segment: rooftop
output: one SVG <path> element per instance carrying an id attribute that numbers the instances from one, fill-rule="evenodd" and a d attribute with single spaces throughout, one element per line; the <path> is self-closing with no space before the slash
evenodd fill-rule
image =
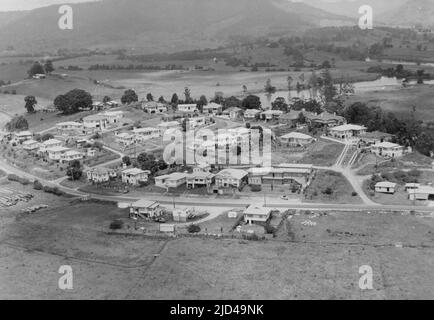
<path id="1" fill-rule="evenodd" d="M 157 208 L 159 205 L 159 203 L 155 201 L 142 199 L 138 201 L 131 204 L 132 207 L 145 208 L 151 208 L 149 209 Z"/>
<path id="2" fill-rule="evenodd" d="M 375 187 L 386 188 L 395 188 L 397 184 L 392 182 L 385 181 L 383 182 L 378 182 L 375 186 Z"/>
<path id="3" fill-rule="evenodd" d="M 349 131 L 353 130 L 355 131 L 366 130 L 367 128 L 363 126 L 351 124 L 348 124 L 344 125 L 336 127 L 329 129 L 332 131 Z"/>
<path id="4" fill-rule="evenodd" d="M 244 212 L 244 214 L 258 215 L 263 216 L 268 216 L 273 210 L 273 209 L 260 206 L 250 205 Z"/>
<path id="5" fill-rule="evenodd" d="M 138 168 L 130 168 L 132 169 L 127 169 L 123 171 L 122 170 L 122 174 L 133 175 L 137 175 L 145 173 L 150 173 L 149 171 L 145 171 Z"/>
<path id="6" fill-rule="evenodd" d="M 223 178 L 228 177 L 238 179 L 242 179 L 249 173 L 243 170 L 237 169 L 228 168 L 230 169 L 225 169 L 219 172 L 216 176 L 217 177 Z"/>
<path id="7" fill-rule="evenodd" d="M 285 135 L 281 136 L 281 138 L 286 139 L 292 139 L 290 138 L 298 139 L 302 139 L 306 140 L 313 139 L 313 137 L 309 135 L 298 132 L 292 132 Z"/>
<path id="8" fill-rule="evenodd" d="M 381 143 L 380 143 L 373 145 L 373 147 L 386 148 L 386 149 L 393 148 L 404 148 L 398 144 L 387 142 L 383 142 Z"/>

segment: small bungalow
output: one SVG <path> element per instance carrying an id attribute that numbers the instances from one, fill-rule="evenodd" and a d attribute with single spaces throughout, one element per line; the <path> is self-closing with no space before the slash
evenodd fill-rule
<path id="1" fill-rule="evenodd" d="M 175 172 L 171 174 L 155 177 L 155 184 L 157 187 L 164 188 L 177 188 L 186 183 L 186 179 L 187 175 L 188 174 Z"/>
<path id="2" fill-rule="evenodd" d="M 420 186 L 420 187 L 413 191 L 409 192 L 409 199 L 411 200 L 430 201 L 434 201 L 434 188 L 430 186 Z"/>
<path id="3" fill-rule="evenodd" d="M 205 126 L 206 124 L 206 118 L 204 117 L 193 117 L 187 119 L 187 129 L 191 129 L 190 130 Z"/>
<path id="4" fill-rule="evenodd" d="M 261 113 L 261 111 L 257 109 L 246 109 L 244 113 L 244 118 L 247 120 L 252 120 L 259 119 L 259 117 Z"/>
<path id="5" fill-rule="evenodd" d="M 39 142 L 32 139 L 28 140 L 27 140 L 22 143 L 23 149 L 30 152 L 38 150 L 40 148 L 40 144 Z"/>
<path id="6" fill-rule="evenodd" d="M 141 183 L 146 183 L 151 172 L 150 171 L 146 171 L 136 168 L 133 168 L 129 169 L 123 170 L 121 174 L 122 182 L 126 184 L 136 186 L 140 184 Z"/>
<path id="7" fill-rule="evenodd" d="M 338 139 L 344 139 L 342 140 L 354 138 L 366 133 L 367 129 L 367 128 L 363 126 L 350 124 L 334 127 L 329 129 L 330 136 L 331 136 Z"/>
<path id="8" fill-rule="evenodd" d="M 359 136 L 361 142 L 369 146 L 382 143 L 383 142 L 390 142 L 393 137 L 393 135 L 386 133 L 378 131 L 373 131 L 375 132 L 368 132 Z"/>
<path id="9" fill-rule="evenodd" d="M 153 101 L 148 101 L 146 102 L 142 102 L 142 109 L 147 113 L 151 114 L 164 113 L 168 111 L 168 109 L 166 105 L 162 103 Z"/>
<path id="10" fill-rule="evenodd" d="M 108 125 L 108 120 L 106 116 L 101 114 L 96 114 L 98 115 L 91 115 L 83 118 L 83 126 L 86 131 L 88 130 L 93 131 L 102 131 L 106 129 Z"/>
<path id="11" fill-rule="evenodd" d="M 82 123 L 70 121 L 71 122 L 64 122 L 56 124 L 56 128 L 59 134 L 64 135 L 69 135 L 73 134 L 75 135 L 82 131 L 83 127 L 83 125 Z"/>
<path id="12" fill-rule="evenodd" d="M 390 194 L 394 194 L 395 193 L 397 184 L 392 182 L 384 181 L 385 182 L 380 182 L 375 185 L 375 192 L 380 193 Z"/>
<path id="13" fill-rule="evenodd" d="M 115 124 L 119 123 L 124 116 L 124 115 L 123 111 L 107 111 L 100 114 L 106 118 L 108 123 L 111 124 Z"/>
<path id="14" fill-rule="evenodd" d="M 381 142 L 370 147 L 371 152 L 381 157 L 392 158 L 399 158 L 403 156 L 404 154 L 404 147 L 394 143 L 388 142 Z"/>
<path id="15" fill-rule="evenodd" d="M 320 114 L 315 113 L 305 112 L 305 110 L 302 110 L 306 120 L 306 122 L 312 126 L 317 127 L 325 127 L 330 128 L 343 125 L 346 124 L 346 120 L 344 117 L 336 115 L 335 113 L 333 114 L 328 112 L 324 112 Z"/>
<path id="16" fill-rule="evenodd" d="M 25 141 L 33 139 L 33 133 L 29 131 L 23 131 L 19 132 L 15 132 L 14 134 L 14 138 L 20 143 L 24 142 Z"/>
<path id="17" fill-rule="evenodd" d="M 193 168 L 193 173 L 204 172 L 209 173 L 211 170 L 211 166 L 208 164 L 200 164 L 198 165 Z"/>
<path id="18" fill-rule="evenodd" d="M 405 186 L 405 191 L 409 193 L 413 193 L 415 189 L 416 191 L 421 185 L 418 183 L 407 183 Z"/>
<path id="19" fill-rule="evenodd" d="M 223 108 L 223 106 L 219 104 L 212 102 L 208 104 L 204 106 L 203 107 L 203 113 L 206 114 L 218 114 L 222 112 Z"/>
<path id="20" fill-rule="evenodd" d="M 148 219 L 162 216 L 164 212 L 164 210 L 157 201 L 152 201 L 143 199 L 138 201 L 131 204 L 130 207 L 130 218 L 139 218 Z"/>
<path id="21" fill-rule="evenodd" d="M 46 150 L 47 154 L 48 152 L 48 157 L 49 159 L 54 161 L 58 161 L 62 160 L 62 155 L 71 149 L 65 147 L 59 146 L 61 147 L 55 147 L 47 149 Z"/>
<path id="22" fill-rule="evenodd" d="M 279 117 L 279 122 L 280 124 L 289 125 L 292 127 L 295 127 L 299 121 L 300 117 L 300 115 L 304 115 L 302 111 L 290 110 L 290 112 L 283 114 Z"/>
<path id="23" fill-rule="evenodd" d="M 197 104 L 180 104 L 177 106 L 177 110 L 180 112 L 187 113 L 193 113 L 198 111 L 197 108 Z"/>
<path id="24" fill-rule="evenodd" d="M 271 216 L 273 209 L 262 206 L 251 205 L 243 212 L 244 220 L 245 222 L 250 225 L 256 223 L 266 223 L 271 217 Z"/>
<path id="25" fill-rule="evenodd" d="M 59 160 L 63 163 L 71 162 L 72 161 L 77 160 L 81 160 L 84 158 L 84 154 L 78 151 L 74 150 L 69 150 L 61 154 L 61 159 Z"/>
<path id="26" fill-rule="evenodd" d="M 42 153 L 44 153 L 49 149 L 51 148 L 62 147 L 63 143 L 62 141 L 55 139 L 50 139 L 41 143 L 39 151 Z"/>
<path id="27" fill-rule="evenodd" d="M 116 142 L 117 143 L 125 147 L 134 144 L 136 140 L 135 139 L 135 135 L 125 132 L 120 133 L 116 132 L 115 134 L 115 138 Z"/>
<path id="28" fill-rule="evenodd" d="M 228 116 L 230 119 L 235 120 L 240 118 L 243 113 L 243 110 L 237 107 L 232 107 L 223 111 L 222 114 Z"/>
<path id="29" fill-rule="evenodd" d="M 116 178 L 117 174 L 115 170 L 103 167 L 96 167 L 98 168 L 93 168 L 89 170 L 86 172 L 88 181 L 95 183 L 101 183 L 110 181 L 112 178 Z"/>
<path id="30" fill-rule="evenodd" d="M 298 132 L 292 132 L 282 136 L 279 138 L 282 143 L 285 144 L 293 146 L 305 146 L 315 142 L 316 139 L 309 135 Z"/>
<path id="31" fill-rule="evenodd" d="M 170 121 L 168 122 L 164 122 L 158 125 L 157 127 L 159 131 L 161 136 L 163 136 L 166 131 L 170 130 L 181 129 L 181 126 L 179 122 L 177 121 Z"/>
<path id="32" fill-rule="evenodd" d="M 261 117 L 264 121 L 268 121 L 277 120 L 283 115 L 283 111 L 279 110 L 268 110 L 261 113 Z"/>
<path id="33" fill-rule="evenodd" d="M 160 137 L 160 130 L 156 128 L 152 128 L 151 127 L 147 128 L 134 128 L 133 131 L 136 141 L 141 141 L 141 142 Z"/>

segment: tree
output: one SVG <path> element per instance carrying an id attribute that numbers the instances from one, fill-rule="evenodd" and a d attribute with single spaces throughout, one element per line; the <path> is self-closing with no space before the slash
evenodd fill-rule
<path id="1" fill-rule="evenodd" d="M 25 107 L 28 113 L 34 113 L 35 111 L 34 106 L 37 105 L 37 101 L 35 97 L 33 96 L 26 96 L 24 100 L 25 102 Z"/>
<path id="2" fill-rule="evenodd" d="M 191 92 L 189 88 L 187 87 L 185 87 L 184 93 L 185 99 L 185 103 L 192 103 L 193 101 L 193 99 L 191 97 Z"/>
<path id="3" fill-rule="evenodd" d="M 276 92 L 276 87 L 272 86 L 271 81 L 271 79 L 267 79 L 266 84 L 264 88 L 266 93 L 268 94 L 272 94 Z"/>
<path id="4" fill-rule="evenodd" d="M 46 133 L 44 134 L 40 137 L 40 141 L 44 142 L 50 140 L 50 139 L 54 139 L 54 135 L 50 133 Z"/>
<path id="5" fill-rule="evenodd" d="M 45 72 L 44 68 L 40 62 L 37 61 L 33 63 L 32 67 L 28 70 L 28 74 L 30 78 L 37 74 L 44 74 Z"/>
<path id="6" fill-rule="evenodd" d="M 125 156 L 122 158 L 122 162 L 127 166 L 130 166 L 132 164 L 131 159 L 129 156 Z"/>
<path id="7" fill-rule="evenodd" d="M 176 105 L 177 103 L 178 105 L 179 99 L 179 98 L 177 94 L 175 92 L 172 96 L 171 101 L 171 103 Z"/>
<path id="8" fill-rule="evenodd" d="M 146 97 L 147 99 L 147 101 L 153 101 L 154 99 L 152 94 L 150 93 L 148 93 Z"/>
<path id="9" fill-rule="evenodd" d="M 104 104 L 110 102 L 112 100 L 111 97 L 107 96 L 104 96 L 103 101 L 102 101 Z"/>
<path id="10" fill-rule="evenodd" d="M 248 96 L 242 100 L 241 107 L 241 108 L 245 110 L 248 109 L 260 109 L 261 107 L 261 101 L 259 97 L 254 95 L 250 95 Z"/>
<path id="11" fill-rule="evenodd" d="M 50 74 L 55 70 L 53 64 L 51 60 L 47 60 L 44 65 L 45 72 L 48 74 Z"/>
<path id="12" fill-rule="evenodd" d="M 65 115 L 73 114 L 78 112 L 82 110 L 90 109 L 92 106 L 92 98 L 91 94 L 84 90 L 80 89 L 75 89 L 65 93 L 67 94 L 57 96 L 54 101 L 54 106 Z"/>
<path id="13" fill-rule="evenodd" d="M 135 91 L 131 89 L 129 89 L 125 91 L 121 99 L 121 103 L 124 104 L 130 104 L 134 102 L 138 102 L 138 97 Z"/>
<path id="14" fill-rule="evenodd" d="M 322 73 L 323 85 L 320 92 L 322 97 L 323 102 L 326 104 L 335 101 L 335 99 L 337 95 L 337 89 L 334 85 L 334 83 L 331 75 L 329 69 L 325 69 Z"/>
<path id="15" fill-rule="evenodd" d="M 166 102 L 163 96 L 160 96 L 158 100 L 158 102 L 163 103 L 165 103 Z"/>
<path id="16" fill-rule="evenodd" d="M 151 171 L 152 174 L 155 174 L 158 170 L 158 163 L 156 160 L 154 155 L 153 154 L 141 153 L 137 158 L 137 162 L 139 166 L 140 166 L 142 170 L 147 170 Z"/>
<path id="17" fill-rule="evenodd" d="M 11 132 L 18 131 L 28 130 L 29 129 L 29 125 L 26 119 L 22 116 L 17 116 L 13 118 L 6 124 L 6 129 Z"/>
<path id="18" fill-rule="evenodd" d="M 321 69 L 330 69 L 332 67 L 329 61 L 327 59 L 325 62 L 324 60 L 322 64 L 321 65 Z"/>
<path id="19" fill-rule="evenodd" d="M 288 76 L 287 79 L 287 84 L 288 90 L 289 92 L 292 88 L 292 86 L 293 78 L 291 76 Z"/>
<path id="20" fill-rule="evenodd" d="M 234 96 L 231 96 L 223 101 L 223 105 L 224 109 L 233 108 L 231 107 L 236 107 L 241 108 L 242 102 L 242 101 Z"/>
<path id="21" fill-rule="evenodd" d="M 68 167 L 67 170 L 67 175 L 70 179 L 71 180 L 76 181 L 74 180 L 79 180 L 82 176 L 83 170 L 82 172 L 82 167 L 80 161 L 76 160 L 70 162 Z"/>
<path id="22" fill-rule="evenodd" d="M 274 102 L 271 103 L 273 111 L 274 110 L 279 110 L 285 112 L 285 113 L 288 112 L 288 105 L 283 97 L 277 97 Z"/>

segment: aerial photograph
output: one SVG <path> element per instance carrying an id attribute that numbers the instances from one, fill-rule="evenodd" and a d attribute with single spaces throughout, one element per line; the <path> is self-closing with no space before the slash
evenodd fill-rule
<path id="1" fill-rule="evenodd" d="M 434 0 L 11 0 L 0 0 L 0 300 L 131 300 L 167 302 L 159 315 L 182 319 L 267 316 L 267 301 L 313 300 L 434 300 Z"/>

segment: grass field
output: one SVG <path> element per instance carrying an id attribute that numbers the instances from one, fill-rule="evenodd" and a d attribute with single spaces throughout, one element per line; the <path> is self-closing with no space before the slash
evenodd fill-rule
<path id="1" fill-rule="evenodd" d="M 432 219 L 398 214 L 360 213 L 330 214 L 316 218 L 310 215 L 295 216 L 290 222 L 289 228 L 293 240 L 289 243 L 283 232 L 276 240 L 264 242 L 253 242 L 234 240 L 177 239 L 171 241 L 122 236 L 110 236 L 101 232 L 114 218 L 125 217 L 126 212 L 110 205 L 94 203 L 65 205 L 61 210 L 50 209 L 31 216 L 20 216 L 19 221 L 14 220 L 15 212 L 3 213 L 2 227 L 0 231 L 0 244 L 2 253 L 0 298 L 77 299 L 275 299 L 423 299 L 434 299 L 432 290 L 433 280 L 431 273 L 434 266 L 432 246 L 434 227 Z M 61 265 L 70 265 L 73 270 L 74 289 L 70 291 L 58 290 L 58 270 Z M 374 272 L 374 290 L 362 291 L 358 288 L 359 275 L 358 270 L 361 265 L 370 265 Z M 317 222 L 317 227 L 304 227 L 300 223 L 307 219 Z M 402 249 L 394 247 L 399 241 L 404 245 Z"/>

